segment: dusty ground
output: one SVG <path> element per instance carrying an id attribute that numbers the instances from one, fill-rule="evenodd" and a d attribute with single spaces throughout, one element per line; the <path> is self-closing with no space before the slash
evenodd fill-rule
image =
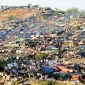
<path id="1" fill-rule="evenodd" d="M 11 15 L 16 17 L 20 19 L 26 18 L 32 16 L 33 16 L 33 13 L 34 15 L 37 11 L 38 10 L 33 10 L 29 11 L 28 8 L 23 8 L 25 9 L 11 9 L 4 11 L 0 13 L 0 20 L 4 20 L 7 21 L 9 16 L 11 16 Z"/>
<path id="2" fill-rule="evenodd" d="M 71 62 L 80 64 L 78 63 L 85 63 L 85 58 L 80 58 L 82 59 L 73 59 L 69 61 Z"/>

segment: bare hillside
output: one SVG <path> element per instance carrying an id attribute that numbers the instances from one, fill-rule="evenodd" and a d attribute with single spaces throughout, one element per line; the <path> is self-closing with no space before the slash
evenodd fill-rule
<path id="1" fill-rule="evenodd" d="M 7 20 L 10 15 L 11 17 L 11 15 L 16 17 L 20 19 L 26 18 L 30 16 L 31 16 L 37 12 L 39 11 L 35 9 L 36 10 L 30 10 L 30 12 L 28 8 L 22 8 L 24 9 L 20 8 L 22 9 L 9 9 L 4 11 L 0 13 L 0 20 Z"/>

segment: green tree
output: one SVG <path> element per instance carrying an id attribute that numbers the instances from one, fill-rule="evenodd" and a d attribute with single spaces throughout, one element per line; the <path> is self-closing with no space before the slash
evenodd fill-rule
<path id="1" fill-rule="evenodd" d="M 34 6 L 39 7 L 38 3 L 37 5 Z"/>
<path id="2" fill-rule="evenodd" d="M 4 8 L 4 6 L 2 4 L 1 7 L 2 11 Z"/>
<path id="3" fill-rule="evenodd" d="M 49 7 L 45 7 L 45 10 L 51 10 L 51 8 Z"/>
<path id="4" fill-rule="evenodd" d="M 56 7 L 54 11 L 55 13 L 56 14 L 60 13 L 65 14 L 65 11 L 61 10 L 57 8 Z"/>
<path id="5" fill-rule="evenodd" d="M 27 7 L 30 8 L 31 6 L 31 4 L 28 4 Z"/>
<path id="6" fill-rule="evenodd" d="M 37 60 L 41 59 L 47 56 L 47 54 L 45 53 L 39 53 L 41 54 L 37 54 L 35 57 L 36 61 Z"/>
<path id="7" fill-rule="evenodd" d="M 57 15 L 59 13 L 59 9 L 57 8 L 56 7 L 54 11 Z"/>
<path id="8" fill-rule="evenodd" d="M 81 14 L 85 15 L 85 10 L 83 9 L 84 10 L 80 10 L 80 14 Z"/>
<path id="9" fill-rule="evenodd" d="M 68 9 L 66 11 L 67 14 L 74 14 L 72 13 L 77 14 L 79 13 L 79 9 L 77 8 L 73 8 L 75 7 Z"/>
<path id="10" fill-rule="evenodd" d="M 61 10 L 60 9 L 59 13 L 65 14 L 65 11 Z"/>

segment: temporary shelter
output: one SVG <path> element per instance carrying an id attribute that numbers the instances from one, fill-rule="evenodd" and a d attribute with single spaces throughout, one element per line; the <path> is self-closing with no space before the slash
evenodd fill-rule
<path id="1" fill-rule="evenodd" d="M 56 66 L 63 72 L 70 72 L 70 69 L 65 68 L 67 67 L 61 66 Z"/>
<path id="2" fill-rule="evenodd" d="M 52 68 L 46 67 L 41 66 L 40 68 L 43 72 L 48 73 L 53 73 L 54 71 Z"/>

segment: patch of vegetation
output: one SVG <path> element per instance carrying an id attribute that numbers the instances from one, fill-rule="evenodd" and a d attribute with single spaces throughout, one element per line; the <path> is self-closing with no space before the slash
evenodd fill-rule
<path id="1" fill-rule="evenodd" d="M 45 7 L 45 10 L 51 10 L 51 8 L 49 7 Z"/>
<path id="2" fill-rule="evenodd" d="M 0 65 L 3 65 L 4 63 L 2 58 L 0 58 Z"/>
<path id="3" fill-rule="evenodd" d="M 45 53 L 39 53 L 41 54 L 37 54 L 35 57 L 36 61 L 37 60 L 41 59 L 47 56 L 47 54 Z"/>
<path id="4" fill-rule="evenodd" d="M 8 17 L 8 21 L 15 20 L 17 20 L 17 17 L 16 17 L 12 15 Z"/>

